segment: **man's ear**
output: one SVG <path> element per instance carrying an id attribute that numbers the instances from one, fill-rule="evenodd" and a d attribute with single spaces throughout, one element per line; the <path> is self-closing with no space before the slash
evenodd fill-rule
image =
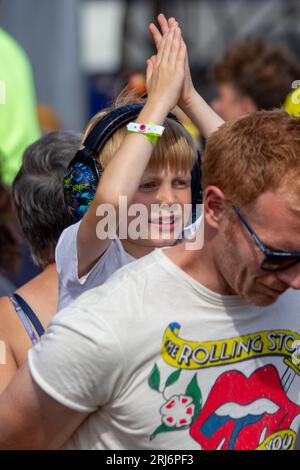
<path id="1" fill-rule="evenodd" d="M 204 203 L 205 223 L 209 225 L 210 227 L 218 230 L 221 221 L 224 215 L 225 207 L 225 196 L 223 192 L 219 188 L 215 186 L 210 186 L 206 188 L 204 195 Z"/>

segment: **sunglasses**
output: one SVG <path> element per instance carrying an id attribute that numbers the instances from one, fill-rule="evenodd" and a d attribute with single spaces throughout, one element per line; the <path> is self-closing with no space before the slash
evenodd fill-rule
<path id="1" fill-rule="evenodd" d="M 278 252 L 270 250 L 259 238 L 251 227 L 245 216 L 244 216 L 239 208 L 232 206 L 239 218 L 247 229 L 255 242 L 265 256 L 265 257 L 260 266 L 262 270 L 273 272 L 280 271 L 291 268 L 295 265 L 300 262 L 300 252 L 284 252 L 278 251 Z"/>

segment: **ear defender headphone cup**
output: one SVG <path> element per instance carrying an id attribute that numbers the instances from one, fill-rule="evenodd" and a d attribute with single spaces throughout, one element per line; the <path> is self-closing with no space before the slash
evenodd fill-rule
<path id="1" fill-rule="evenodd" d="M 137 117 L 144 105 L 138 103 L 136 104 L 127 105 L 115 109 L 102 118 L 93 128 L 86 137 L 80 149 L 70 163 L 65 173 L 63 187 L 64 185 L 64 195 L 65 203 L 69 212 L 73 218 L 74 223 L 82 219 L 83 216 L 90 206 L 96 192 L 100 177 L 103 171 L 101 165 L 97 163 L 95 156 L 99 154 L 107 141 L 113 134 L 117 130 Z"/>
<path id="2" fill-rule="evenodd" d="M 65 172 L 63 184 L 64 188 L 64 196 L 65 202 L 75 222 L 81 220 L 91 204 L 97 188 L 99 180 L 99 169 L 97 168 L 97 164 L 93 157 L 87 157 L 79 154 L 83 151 L 78 151 L 76 155 L 77 159 Z"/>

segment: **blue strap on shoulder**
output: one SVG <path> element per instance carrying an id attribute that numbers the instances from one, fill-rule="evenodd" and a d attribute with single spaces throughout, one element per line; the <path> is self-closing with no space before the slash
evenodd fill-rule
<path id="1" fill-rule="evenodd" d="M 15 293 L 13 296 L 18 303 L 22 309 L 23 311 L 29 319 L 40 337 L 44 334 L 45 331 L 41 323 L 31 308 L 23 298 L 19 295 Z"/>

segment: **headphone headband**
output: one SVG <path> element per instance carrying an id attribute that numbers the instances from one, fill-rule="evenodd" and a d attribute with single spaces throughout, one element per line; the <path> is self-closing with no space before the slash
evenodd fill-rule
<path id="1" fill-rule="evenodd" d="M 90 151 L 97 156 L 104 146 L 107 141 L 113 134 L 116 130 L 120 128 L 124 125 L 129 123 L 131 120 L 136 118 L 143 107 L 143 104 L 137 103 L 136 104 L 126 105 L 115 109 L 110 112 L 101 119 L 93 128 L 89 133 L 83 143 L 83 146 Z"/>
<path id="2" fill-rule="evenodd" d="M 120 128 L 129 123 L 136 118 L 145 105 L 142 103 L 132 103 L 134 104 L 125 105 L 112 110 L 97 123 L 89 133 L 83 143 L 83 147 L 89 152 L 90 152 L 95 156 L 97 156 L 103 148 L 105 144 L 114 133 Z M 168 113 L 167 117 L 172 119 L 181 125 L 182 125 L 175 114 L 171 113 Z"/>

